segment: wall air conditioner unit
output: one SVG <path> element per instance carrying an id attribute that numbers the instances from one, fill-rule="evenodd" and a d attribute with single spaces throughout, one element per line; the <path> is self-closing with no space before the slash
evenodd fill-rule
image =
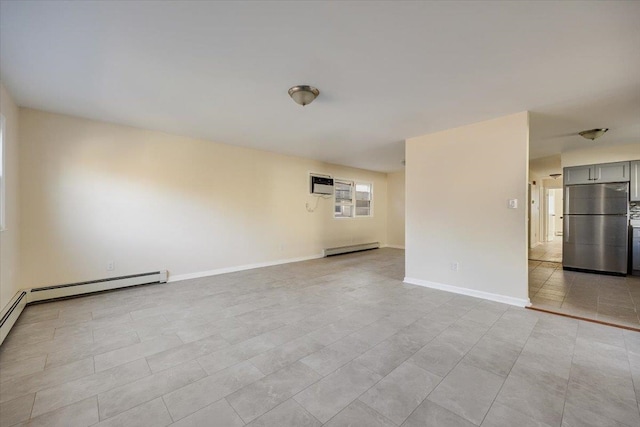
<path id="1" fill-rule="evenodd" d="M 334 183 L 334 179 L 327 175 L 310 174 L 310 194 L 327 195 L 333 195 Z"/>

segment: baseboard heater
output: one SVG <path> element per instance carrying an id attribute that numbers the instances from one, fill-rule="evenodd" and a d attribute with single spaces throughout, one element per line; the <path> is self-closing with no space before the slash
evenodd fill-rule
<path id="1" fill-rule="evenodd" d="M 159 283 L 163 283 L 167 282 L 168 272 L 165 270 L 153 272 L 131 275 L 69 284 L 32 288 L 28 295 L 28 303 L 31 303 L 80 295 L 133 286 L 145 284 Z"/>
<path id="2" fill-rule="evenodd" d="M 17 320 L 24 308 L 27 302 L 27 291 L 19 291 L 12 299 L 2 311 L 0 319 L 0 345 L 2 343 Z"/>
<path id="3" fill-rule="evenodd" d="M 328 248 L 324 250 L 324 256 L 326 257 L 354 252 L 370 250 L 379 248 L 380 246 L 379 242 L 372 242 L 374 243 L 369 243 L 353 245 L 332 248 Z"/>
<path id="4" fill-rule="evenodd" d="M 167 270 L 131 275 L 69 284 L 41 287 L 22 290 L 18 292 L 0 313 L 0 345 L 2 343 L 24 309 L 26 305 L 53 300 L 73 297 L 93 293 L 139 285 L 167 282 L 168 274 Z"/>

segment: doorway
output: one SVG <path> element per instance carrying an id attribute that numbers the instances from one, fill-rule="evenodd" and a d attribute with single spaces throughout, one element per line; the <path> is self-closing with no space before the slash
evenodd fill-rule
<path id="1" fill-rule="evenodd" d="M 549 188 L 549 186 L 543 186 L 543 199 L 541 216 L 543 220 L 540 223 L 541 228 L 540 239 L 540 243 L 529 250 L 529 259 L 537 261 L 560 263 L 562 262 L 562 246 L 563 224 L 563 188 Z"/>

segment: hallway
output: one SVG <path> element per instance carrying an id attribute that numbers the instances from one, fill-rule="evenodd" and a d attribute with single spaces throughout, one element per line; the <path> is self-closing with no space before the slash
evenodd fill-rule
<path id="1" fill-rule="evenodd" d="M 562 263 L 562 236 L 555 236 L 554 240 L 552 241 L 540 243 L 539 245 L 534 248 L 529 248 L 529 259 L 531 260 L 549 262 Z"/>

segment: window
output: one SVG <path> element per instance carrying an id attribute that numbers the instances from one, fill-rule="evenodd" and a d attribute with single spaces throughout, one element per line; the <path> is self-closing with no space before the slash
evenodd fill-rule
<path id="1" fill-rule="evenodd" d="M 5 179 L 6 181 L 5 172 L 5 128 L 5 120 L 4 116 L 0 115 L 0 231 L 5 230 Z"/>
<path id="2" fill-rule="evenodd" d="M 342 218 L 365 217 L 372 216 L 372 184 L 345 180 L 341 180 L 335 179 L 334 184 L 335 199 L 334 214 L 334 218 Z"/>
<path id="3" fill-rule="evenodd" d="M 371 194 L 372 196 L 371 188 L 371 184 L 356 183 L 356 213 L 355 211 L 356 216 L 371 216 Z"/>
<path id="4" fill-rule="evenodd" d="M 335 202 L 335 218 L 349 218 L 353 216 L 353 182 L 334 180 Z"/>

